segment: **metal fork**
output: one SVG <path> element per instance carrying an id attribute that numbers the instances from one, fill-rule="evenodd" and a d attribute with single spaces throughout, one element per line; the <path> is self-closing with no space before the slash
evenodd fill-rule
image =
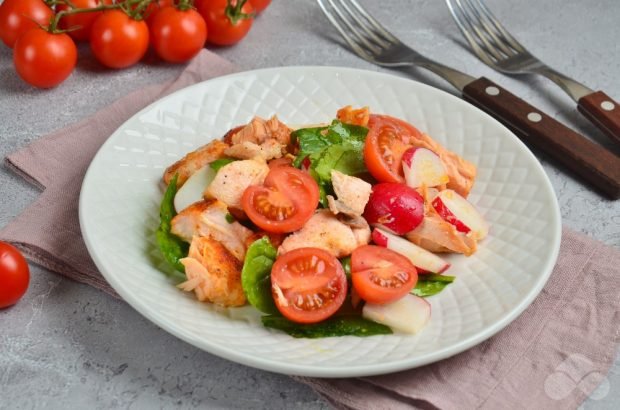
<path id="1" fill-rule="evenodd" d="M 513 37 L 491 12 L 481 0 L 446 0 L 447 5 L 459 28 L 476 55 L 486 64 L 498 71 L 510 74 L 536 74 L 543 75 L 557 84 L 577 103 L 579 111 L 614 141 L 620 144 L 620 105 L 601 90 L 596 92 L 573 79 L 553 69 L 533 55 L 519 42 Z"/>
<path id="2" fill-rule="evenodd" d="M 501 122 L 527 143 L 542 150 L 602 193 L 614 199 L 620 197 L 620 158 L 565 126 L 543 112 L 517 97 L 485 77 L 476 78 L 425 57 L 401 41 L 387 30 L 354 0 L 317 0 L 320 7 L 329 20 L 339 32 L 349 46 L 357 55 L 370 62 L 381 66 L 390 67 L 416 66 L 428 69 L 446 80 L 461 92 L 464 99 L 476 105 Z"/>

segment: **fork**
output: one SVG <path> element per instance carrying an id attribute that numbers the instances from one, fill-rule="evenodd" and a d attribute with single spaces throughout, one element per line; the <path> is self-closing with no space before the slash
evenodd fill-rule
<path id="1" fill-rule="evenodd" d="M 620 158 L 562 124 L 543 112 L 517 97 L 485 77 L 476 78 L 427 58 L 402 42 L 381 25 L 355 0 L 316 0 L 326 16 L 339 32 L 355 54 L 374 64 L 390 68 L 418 66 L 427 69 L 443 78 L 461 92 L 464 99 L 479 107 L 501 122 L 528 144 L 541 149 L 599 191 L 612 199 L 620 198 Z"/>
<path id="2" fill-rule="evenodd" d="M 616 143 L 620 143 L 620 105 L 610 97 L 602 91 L 595 91 L 557 71 L 548 66 L 532 54 L 507 31 L 481 0 L 446 0 L 447 5 L 459 28 L 476 55 L 486 64 L 498 71 L 510 74 L 537 74 L 542 75 L 553 81 L 560 87 L 577 103 L 578 109 L 582 114 Z"/>

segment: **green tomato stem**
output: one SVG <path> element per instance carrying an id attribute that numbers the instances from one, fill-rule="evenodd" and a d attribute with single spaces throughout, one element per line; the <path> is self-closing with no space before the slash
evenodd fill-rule
<path id="1" fill-rule="evenodd" d="M 246 19 L 251 19 L 256 15 L 253 13 L 244 13 L 241 11 L 247 0 L 237 0 L 234 6 L 232 4 L 232 0 L 228 0 L 227 5 L 225 11 L 226 16 L 228 17 L 232 25 L 235 26 L 239 20 Z"/>

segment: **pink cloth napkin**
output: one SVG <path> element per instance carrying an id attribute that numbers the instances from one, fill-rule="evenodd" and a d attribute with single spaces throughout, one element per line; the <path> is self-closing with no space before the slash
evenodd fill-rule
<path id="1" fill-rule="evenodd" d="M 414 407 L 452 409 L 486 408 L 575 408 L 598 386 L 605 382 L 605 375 L 614 358 L 619 340 L 620 310 L 620 252 L 583 235 L 565 229 L 558 262 L 549 281 L 537 299 L 519 318 L 496 336 L 465 352 L 446 360 L 417 369 L 388 375 L 354 379 L 316 379 L 297 377 L 299 381 L 307 383 L 335 407 L 342 409 L 401 409 Z M 134 92 L 78 123 L 44 137 L 6 158 L 6 165 L 43 190 L 40 198 L 0 232 L 0 239 L 14 243 L 34 262 L 63 275 L 103 290 L 118 297 L 96 269 L 82 240 L 78 219 L 78 197 L 84 173 L 98 149 L 114 130 L 141 108 L 169 93 L 190 84 L 236 71 L 234 66 L 205 49 L 194 59 L 177 79 Z"/>

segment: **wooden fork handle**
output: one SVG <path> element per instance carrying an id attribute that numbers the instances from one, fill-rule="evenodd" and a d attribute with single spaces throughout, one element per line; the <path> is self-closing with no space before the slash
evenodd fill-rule
<path id="1" fill-rule="evenodd" d="M 597 91 L 578 100 L 578 108 L 581 113 L 600 129 L 607 134 L 608 137 L 620 145 L 620 104 L 614 100 L 602 91 Z"/>
<path id="2" fill-rule="evenodd" d="M 527 144 L 542 150 L 597 190 L 611 199 L 616 199 L 620 197 L 620 158 L 603 147 L 595 143 L 565 126 L 540 110 L 527 103 L 486 78 L 482 77 L 468 84 L 463 90 L 463 98 L 482 109 L 501 122 L 510 129 Z"/>

